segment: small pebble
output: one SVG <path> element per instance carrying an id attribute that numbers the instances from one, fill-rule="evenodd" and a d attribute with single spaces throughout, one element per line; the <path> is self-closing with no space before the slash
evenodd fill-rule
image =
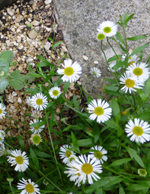
<path id="1" fill-rule="evenodd" d="M 88 57 L 84 55 L 83 54 L 83 59 L 87 61 L 88 59 Z"/>

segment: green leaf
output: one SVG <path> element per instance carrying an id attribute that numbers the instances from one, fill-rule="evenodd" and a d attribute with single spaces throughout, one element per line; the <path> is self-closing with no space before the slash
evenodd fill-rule
<path id="1" fill-rule="evenodd" d="M 32 81 L 36 78 L 29 73 L 25 75 L 25 80 L 29 81 L 27 82 L 29 83 L 34 82 Z"/>
<path id="2" fill-rule="evenodd" d="M 36 55 L 36 56 L 39 60 L 47 62 L 47 60 L 41 56 L 40 55 Z"/>
<path id="3" fill-rule="evenodd" d="M 12 60 L 14 56 L 13 52 L 9 50 L 5 51 L 4 50 L 1 54 L 0 52 L 0 58 L 5 60 L 6 61 L 8 62 L 6 63 L 10 63 Z"/>
<path id="4" fill-rule="evenodd" d="M 1 58 L 0 59 L 0 77 L 7 77 L 8 76 L 9 68 L 9 63 L 5 60 Z"/>
<path id="5" fill-rule="evenodd" d="M 30 76 L 38 78 L 43 76 L 41 76 L 41 75 L 33 72 L 29 73 Z"/>
<path id="6" fill-rule="evenodd" d="M 119 41 L 125 45 L 125 43 L 120 33 L 119 32 L 118 30 L 116 36 L 116 37 Z"/>
<path id="7" fill-rule="evenodd" d="M 46 125 L 46 120 L 45 122 L 44 120 L 30 125 L 32 127 L 40 127 L 44 125 L 45 123 Z"/>
<path id="8" fill-rule="evenodd" d="M 119 122 L 119 121 L 121 117 L 120 108 L 118 103 L 114 97 L 113 99 L 110 104 L 111 104 L 113 112 L 114 117 L 117 117 L 119 120 L 116 121 Z"/>
<path id="9" fill-rule="evenodd" d="M 145 95 L 147 98 L 149 96 L 150 92 L 150 78 L 146 81 L 144 89 Z"/>
<path id="10" fill-rule="evenodd" d="M 49 36 L 48 38 L 47 36 L 48 40 L 49 40 L 53 42 L 55 41 L 51 38 Z"/>
<path id="11" fill-rule="evenodd" d="M 40 170 L 39 165 L 39 161 L 36 155 L 30 146 L 30 153 L 33 163 L 38 170 Z"/>
<path id="12" fill-rule="evenodd" d="M 80 147 L 84 147 L 85 146 L 90 147 L 93 143 L 93 138 L 88 138 L 90 139 L 82 139 L 78 140 L 78 144 Z"/>
<path id="13" fill-rule="evenodd" d="M 147 38 L 147 36 L 145 35 L 141 35 L 143 36 L 139 36 L 129 37 L 127 38 L 128 40 L 133 41 L 139 40 Z"/>
<path id="14" fill-rule="evenodd" d="M 71 132 L 72 142 L 75 149 L 79 152 L 80 152 L 80 151 L 79 147 L 78 142 L 73 132 Z"/>
<path id="15" fill-rule="evenodd" d="M 118 57 L 116 55 L 108 59 L 108 62 L 117 61 L 117 60 L 119 56 L 120 59 L 122 56 L 123 55 L 118 55 Z"/>
<path id="16" fill-rule="evenodd" d="M 116 92 L 117 90 L 118 92 L 119 87 L 117 86 L 111 86 L 107 85 L 106 87 L 105 85 L 105 89 Z"/>
<path id="17" fill-rule="evenodd" d="M 71 83 L 68 81 L 69 82 L 65 82 L 64 86 L 64 90 L 63 94 L 65 94 L 69 87 Z"/>
<path id="18" fill-rule="evenodd" d="M 150 187 L 140 185 L 138 184 L 129 184 L 127 188 L 125 189 L 132 191 L 138 191 L 143 190 L 148 188 Z"/>
<path id="19" fill-rule="evenodd" d="M 0 90 L 2 90 L 2 91 L 6 89 L 6 88 L 9 84 L 9 83 L 5 78 L 1 78 L 0 81 Z"/>
<path id="20" fill-rule="evenodd" d="M 129 147 L 126 147 L 126 151 L 127 150 L 129 154 L 132 159 L 134 158 L 139 165 L 144 168 L 145 168 L 144 164 L 142 160 L 135 150 Z"/>
<path id="21" fill-rule="evenodd" d="M 138 47 L 133 50 L 131 54 L 132 55 L 136 54 L 144 50 L 149 44 L 150 43 L 146 43 L 145 45 Z"/>
<path id="22" fill-rule="evenodd" d="M 18 139 L 22 150 L 24 150 L 24 141 L 20 135 L 18 135 Z"/>
<path id="23" fill-rule="evenodd" d="M 125 28 L 127 27 L 127 24 L 129 20 L 131 20 L 134 15 L 135 14 L 131 14 L 129 17 L 128 14 L 126 14 L 124 18 Z"/>
<path id="24" fill-rule="evenodd" d="M 118 137 L 120 137 L 122 133 L 123 129 L 120 127 L 118 123 L 114 123 L 116 122 L 112 119 L 105 122 L 105 124 L 110 128 L 116 129 L 118 132 Z"/>
<path id="25" fill-rule="evenodd" d="M 109 167 L 121 165 L 128 162 L 132 160 L 131 158 L 123 158 L 125 159 L 120 159 L 115 161 L 109 165 Z"/>
<path id="26" fill-rule="evenodd" d="M 26 77 L 24 75 L 20 74 L 20 72 L 21 71 L 17 70 L 13 72 L 12 72 L 8 78 L 9 84 L 10 86 L 14 87 L 15 90 L 19 90 L 23 88 L 24 86 L 25 81 Z"/>
<path id="27" fill-rule="evenodd" d="M 36 154 L 38 157 L 45 158 L 51 158 L 53 157 L 48 154 L 44 152 L 36 152 Z"/>
<path id="28" fill-rule="evenodd" d="M 146 102 L 147 100 L 146 96 L 142 90 L 141 89 L 137 89 L 137 92 L 141 98 L 143 102 Z"/>
<path id="29" fill-rule="evenodd" d="M 53 49 L 59 46 L 63 41 L 59 41 L 53 45 L 52 49 Z"/>
<path id="30" fill-rule="evenodd" d="M 123 187 L 120 185 L 119 188 L 119 194 L 125 194 Z"/>

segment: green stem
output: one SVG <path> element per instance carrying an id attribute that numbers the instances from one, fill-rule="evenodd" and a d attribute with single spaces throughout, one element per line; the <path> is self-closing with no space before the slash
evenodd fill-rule
<path id="1" fill-rule="evenodd" d="M 40 178 L 37 182 L 36 180 L 36 184 L 46 177 L 51 174 L 58 169 L 54 169 L 54 170 L 45 175 L 45 177 Z"/>
<path id="2" fill-rule="evenodd" d="M 101 42 L 101 49 L 103 53 L 105 60 L 109 68 L 109 64 L 104 51 L 102 47 L 102 40 Z M 111 71 L 112 74 L 115 79 L 117 84 L 119 85 L 119 83 L 114 73 Z"/>
<path id="3" fill-rule="evenodd" d="M 122 25 L 124 38 L 126 50 L 127 58 L 128 60 L 128 47 L 126 34 L 124 25 L 123 27 Z"/>
<path id="4" fill-rule="evenodd" d="M 118 156 L 121 148 L 121 143 L 124 135 L 124 131 L 123 131 L 120 139 L 119 144 L 117 151 L 117 158 L 118 160 Z"/>
<path id="5" fill-rule="evenodd" d="M 109 41 L 109 38 L 107 36 L 107 41 L 110 47 L 111 47 L 117 58 L 118 60 L 119 58 L 115 50 L 112 46 Z"/>
<path id="6" fill-rule="evenodd" d="M 117 172 L 116 171 L 104 166 L 103 165 L 103 169 L 105 169 L 114 173 L 132 182 L 135 182 L 133 180 Z"/>
<path id="7" fill-rule="evenodd" d="M 10 189 L 12 193 L 12 194 L 16 194 L 13 192 L 12 186 L 10 181 L 9 183 Z"/>
<path id="8" fill-rule="evenodd" d="M 102 143 L 102 144 L 113 134 L 116 130 L 115 128 L 104 140 Z"/>
<path id="9" fill-rule="evenodd" d="M 75 82 L 75 86 L 76 84 L 87 96 L 91 99 L 93 99 L 82 87 Z"/>
<path id="10" fill-rule="evenodd" d="M 9 147 L 14 150 L 15 149 L 4 141 L 4 145 L 5 144 Z"/>
<path id="11" fill-rule="evenodd" d="M 62 179 L 60 171 L 58 167 L 58 161 L 57 160 L 55 151 L 52 138 L 51 133 L 50 126 L 49 128 L 48 116 L 48 112 L 47 114 L 45 110 L 46 117 L 48 130 L 51 144 L 54 156 L 54 158 L 56 163 L 57 169 L 61 180 L 62 182 Z"/>
<path id="12" fill-rule="evenodd" d="M 48 60 L 48 58 L 45 51 L 43 44 L 38 34 L 35 29 L 31 27 L 31 29 L 35 31 L 39 39 L 44 53 L 47 60 Z"/>

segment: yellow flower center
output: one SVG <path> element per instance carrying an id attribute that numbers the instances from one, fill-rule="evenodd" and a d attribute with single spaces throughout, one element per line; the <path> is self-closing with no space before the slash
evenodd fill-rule
<path id="1" fill-rule="evenodd" d="M 34 135 L 32 139 L 33 143 L 35 144 L 39 144 L 41 142 L 41 138 L 40 135 Z"/>
<path id="2" fill-rule="evenodd" d="M 141 176 L 146 176 L 147 175 L 147 171 L 144 169 L 139 169 L 138 171 Z"/>
<path id="3" fill-rule="evenodd" d="M 97 71 L 93 71 L 93 75 L 97 75 Z"/>
<path id="4" fill-rule="evenodd" d="M 94 156 L 98 159 L 99 159 L 103 156 L 102 152 L 98 151 L 96 151 L 95 153 L 94 151 Z"/>
<path id="5" fill-rule="evenodd" d="M 104 113 L 104 109 L 101 107 L 97 107 L 94 109 L 94 113 L 98 116 L 105 114 Z"/>
<path id="6" fill-rule="evenodd" d="M 69 158 L 69 160 L 70 162 L 76 159 L 73 157 Z"/>
<path id="7" fill-rule="evenodd" d="M 34 127 L 35 130 L 37 130 L 41 127 Z"/>
<path id="8" fill-rule="evenodd" d="M 105 35 L 101 33 L 97 35 L 97 39 L 99 40 L 103 40 L 105 37 Z"/>
<path id="9" fill-rule="evenodd" d="M 37 99 L 36 102 L 37 105 L 42 105 L 43 104 L 43 100 L 41 99 Z"/>
<path id="10" fill-rule="evenodd" d="M 131 61 L 128 65 L 129 66 L 133 64 L 134 62 L 135 64 L 135 61 Z"/>
<path id="11" fill-rule="evenodd" d="M 143 70 L 140 68 L 138 67 L 134 69 L 133 72 L 136 76 L 139 76 L 143 74 Z"/>
<path id="12" fill-rule="evenodd" d="M 91 164 L 87 163 L 83 164 L 81 168 L 84 173 L 87 174 L 91 174 L 93 172 L 93 168 Z"/>
<path id="13" fill-rule="evenodd" d="M 65 153 L 66 157 L 69 158 L 72 153 L 70 152 L 72 151 L 67 150 Z"/>
<path id="14" fill-rule="evenodd" d="M 55 90 L 52 92 L 54 96 L 58 96 L 59 93 L 58 90 Z"/>
<path id="15" fill-rule="evenodd" d="M 125 81 L 125 85 L 129 88 L 133 88 L 135 84 L 135 81 L 130 79 L 128 79 Z"/>
<path id="16" fill-rule="evenodd" d="M 29 193 L 33 193 L 34 192 L 34 188 L 29 182 L 27 185 L 26 183 L 25 190 Z"/>
<path id="17" fill-rule="evenodd" d="M 68 76 L 70 76 L 74 74 L 74 69 L 71 67 L 66 67 L 64 70 L 64 74 Z"/>
<path id="18" fill-rule="evenodd" d="M 141 136 L 143 133 L 144 132 L 142 128 L 138 126 L 135 126 L 132 130 L 133 133 L 138 136 Z"/>
<path id="19" fill-rule="evenodd" d="M 0 109 L 0 114 L 2 114 L 2 109 Z"/>
<path id="20" fill-rule="evenodd" d="M 105 33 L 110 33 L 112 29 L 109 27 L 105 27 L 104 30 Z"/>
<path id="21" fill-rule="evenodd" d="M 23 164 L 24 160 L 22 156 L 17 156 L 16 159 L 17 164 L 21 164 L 19 165 Z"/>
<path id="22" fill-rule="evenodd" d="M 1 132 L 2 136 L 6 135 L 4 133 L 4 132 Z"/>

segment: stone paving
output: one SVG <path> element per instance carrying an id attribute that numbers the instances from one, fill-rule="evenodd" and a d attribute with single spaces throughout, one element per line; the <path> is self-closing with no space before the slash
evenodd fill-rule
<path id="1" fill-rule="evenodd" d="M 100 42 L 97 41 L 96 36 L 97 32 L 96 30 L 100 23 L 106 20 L 115 21 L 119 21 L 119 15 L 124 16 L 128 11 L 130 15 L 133 13 L 135 14 L 133 18 L 129 23 L 129 27 L 127 29 L 128 33 L 127 34 L 128 37 L 149 33 L 150 25 L 150 1 L 148 0 L 91 0 L 54 0 L 56 5 L 56 16 L 60 26 L 62 28 L 65 42 L 67 44 L 68 50 L 73 60 L 77 61 L 81 64 L 83 69 L 83 73 L 81 77 L 81 81 L 85 90 L 89 93 L 92 97 L 97 98 L 98 94 L 103 96 L 103 89 L 102 89 L 105 84 L 103 78 L 112 76 L 109 72 L 100 48 Z M 89 80 L 85 83 L 90 74 L 90 68 L 95 66 L 100 68 L 102 72 L 102 76 L 99 78 L 93 78 Z M 111 49 L 108 47 L 107 42 L 104 42 L 104 49 L 108 58 L 114 55 Z M 136 43 L 130 42 L 128 47 L 133 50 L 139 44 L 138 40 Z M 144 56 L 148 56 L 150 52 L 150 48 L 147 48 L 144 53 Z M 113 44 L 118 54 L 123 54 L 115 44 Z M 149 41 L 149 39 L 146 40 Z"/>

